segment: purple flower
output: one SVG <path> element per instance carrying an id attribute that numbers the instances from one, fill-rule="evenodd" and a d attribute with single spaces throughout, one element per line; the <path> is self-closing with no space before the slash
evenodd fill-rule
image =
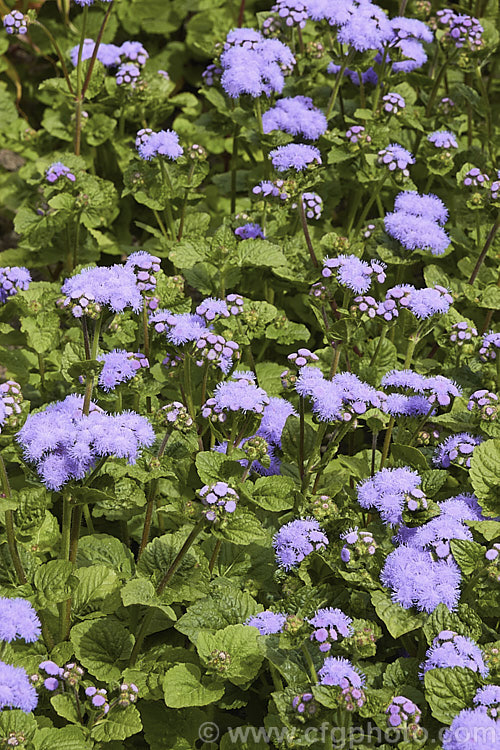
<path id="1" fill-rule="evenodd" d="M 448 468 L 452 465 L 464 466 L 470 469 L 472 454 L 476 446 L 484 441 L 480 436 L 475 437 L 469 433 L 457 433 L 459 434 L 449 436 L 446 440 L 438 445 L 433 460 L 434 464 L 442 468 Z"/>
<path id="2" fill-rule="evenodd" d="M 500 747 L 500 723 L 485 712 L 483 708 L 479 707 L 475 709 L 465 709 L 455 716 L 449 728 L 445 729 L 442 740 L 443 750 L 495 750 Z"/>
<path id="3" fill-rule="evenodd" d="M 473 494 L 461 494 L 438 503 L 441 515 L 445 515 L 460 521 L 467 520 L 483 520 L 482 512 L 477 499 Z"/>
<path id="4" fill-rule="evenodd" d="M 460 594 L 459 587 L 461 579 L 460 570 L 454 561 L 434 561 L 429 553 L 403 544 L 388 555 L 380 576 L 382 584 L 392 590 L 392 600 L 407 609 L 415 606 L 419 611 L 432 612 L 441 603 L 445 604 L 450 610 L 454 609 L 458 602 Z"/>
<path id="5" fill-rule="evenodd" d="M 384 111 L 390 114 L 395 115 L 397 114 L 406 107 L 406 103 L 404 98 L 399 94 L 395 92 L 389 92 L 381 98 L 384 103 L 383 107 Z"/>
<path id="6" fill-rule="evenodd" d="M 312 618 L 306 620 L 309 624 L 313 626 L 314 630 L 310 637 L 310 640 L 319 642 L 319 651 L 325 653 L 331 650 L 332 642 L 337 642 L 340 636 L 345 637 L 349 637 L 353 632 L 351 624 L 353 619 L 345 615 L 339 608 L 329 608 L 318 609 Z"/>
<path id="7" fill-rule="evenodd" d="M 197 366 L 202 366 L 206 362 L 213 365 L 217 365 L 226 375 L 234 367 L 233 358 L 239 358 L 240 354 L 238 344 L 231 340 L 226 340 L 223 336 L 215 334 L 207 330 L 196 342 L 195 356 L 201 356 L 201 359 L 196 361 Z"/>
<path id="8" fill-rule="evenodd" d="M 28 17 L 18 10 L 12 10 L 3 17 L 3 23 L 6 33 L 23 35 L 27 33 L 28 21 Z"/>
<path id="9" fill-rule="evenodd" d="M 144 65 L 149 57 L 149 54 L 143 46 L 141 42 L 135 41 L 125 41 L 119 49 L 120 51 L 120 56 L 125 58 L 127 60 L 135 63 L 140 66 Z"/>
<path id="10" fill-rule="evenodd" d="M 140 157 L 145 160 L 150 160 L 155 157 L 160 156 L 164 156 L 173 161 L 177 160 L 183 153 L 183 149 L 179 144 L 179 136 L 174 130 L 162 130 L 155 132 L 148 128 L 145 128 L 138 131 L 135 144 Z"/>
<path id="11" fill-rule="evenodd" d="M 145 251 L 137 251 L 128 256 L 125 265 L 126 268 L 130 268 L 135 272 L 138 288 L 142 291 L 154 291 L 157 283 L 155 274 L 159 272 L 161 267 L 160 265 L 161 261 L 159 257 L 152 255 Z"/>
<path id="12" fill-rule="evenodd" d="M 0 597 L 0 641 L 11 642 L 19 638 L 23 639 L 28 643 L 33 643 L 39 639 L 41 630 L 41 625 L 36 612 L 29 601 L 21 598 L 6 598 Z"/>
<path id="13" fill-rule="evenodd" d="M 336 37 L 340 43 L 348 45 L 359 52 L 364 52 L 368 50 L 377 50 L 390 41 L 393 35 L 391 24 L 384 11 L 378 6 L 369 2 L 361 2 L 350 11 L 348 19 L 341 25 Z"/>
<path id="14" fill-rule="evenodd" d="M 435 194 L 420 194 L 415 191 L 403 191 L 398 194 L 395 199 L 394 208 L 396 212 L 409 214 L 413 216 L 421 217 L 430 221 L 443 225 L 448 220 L 448 210 L 442 201 Z"/>
<path id="15" fill-rule="evenodd" d="M 279 198 L 282 201 L 287 200 L 290 196 L 283 187 L 285 185 L 285 181 L 280 179 L 273 181 L 262 181 L 252 188 L 252 193 L 260 196 L 264 199 L 271 197 Z"/>
<path id="16" fill-rule="evenodd" d="M 496 685 L 488 685 L 478 689 L 474 698 L 473 701 L 476 706 L 486 707 L 486 712 L 491 718 L 498 719 L 500 715 L 499 708 L 500 710 L 500 686 Z"/>
<path id="17" fill-rule="evenodd" d="M 234 234 L 240 238 L 244 240 L 249 239 L 256 239 L 258 238 L 265 239 L 265 237 L 261 226 L 257 223 L 247 223 L 235 229 Z"/>
<path id="18" fill-rule="evenodd" d="M 140 68 L 136 64 L 129 62 L 125 63 L 122 63 L 119 67 L 116 74 L 116 81 L 118 85 L 129 84 L 133 87 L 135 83 L 140 77 Z"/>
<path id="19" fill-rule="evenodd" d="M 55 162 L 49 166 L 45 174 L 46 178 L 49 183 L 55 183 L 61 177 L 66 177 L 69 181 L 74 182 L 76 178 L 69 168 L 65 166 L 62 162 Z"/>
<path id="20" fill-rule="evenodd" d="M 401 211 L 386 214 L 384 221 L 385 230 L 389 236 L 397 240 L 408 250 L 418 249 L 430 252 L 434 255 L 442 255 L 450 244 L 449 236 L 439 224 L 422 216 L 417 216 Z"/>
<path id="21" fill-rule="evenodd" d="M 228 318 L 231 314 L 226 301 L 216 298 L 210 297 L 204 299 L 196 308 L 196 314 L 204 318 L 208 322 L 210 323 L 220 317 Z"/>
<path id="22" fill-rule="evenodd" d="M 88 6 L 93 5 L 94 1 L 95 0 L 75 0 L 76 3 L 81 6 Z M 112 0 L 101 0 L 104 2 L 109 2 Z"/>
<path id="23" fill-rule="evenodd" d="M 492 360 L 496 360 L 497 354 L 496 349 L 500 349 L 500 333 L 496 333 L 491 330 L 483 336 L 479 352 L 479 356 L 482 361 Z"/>
<path id="24" fill-rule="evenodd" d="M 338 686 L 344 689 L 352 687 L 357 688 L 363 687 L 365 683 L 365 676 L 345 658 L 330 656 L 326 658 L 322 667 L 318 672 L 319 680 L 320 685 Z"/>
<path id="25" fill-rule="evenodd" d="M 359 143 L 362 145 L 366 143 L 370 143 L 372 139 L 366 132 L 365 127 L 357 125 L 352 125 L 346 132 L 346 137 L 351 145 L 355 145 Z"/>
<path id="26" fill-rule="evenodd" d="M 410 39 L 415 39 L 429 43 L 433 42 L 434 36 L 431 30 L 424 22 L 417 19 L 398 16 L 390 20 L 391 26 L 395 33 L 394 37 L 399 40 Z"/>
<path id="27" fill-rule="evenodd" d="M 244 28 L 236 28 L 229 31 L 223 46 L 224 52 L 233 47 L 242 47 L 246 49 L 256 49 L 259 43 L 263 41 L 263 35 L 257 30 L 250 28 L 242 27 Z"/>
<path id="28" fill-rule="evenodd" d="M 31 684 L 28 676 L 25 670 L 21 667 L 17 667 L 0 661 L 0 711 L 6 708 L 19 709 L 27 713 L 35 709 L 39 700 L 35 689 Z"/>
<path id="29" fill-rule="evenodd" d="M 419 507 L 426 496 L 419 487 L 421 479 L 418 473 L 406 467 L 391 469 L 383 469 L 370 478 L 363 481 L 357 487 L 358 501 L 362 508 L 366 509 L 374 507 L 380 512 L 382 521 L 386 524 L 395 524 L 402 523 L 402 514 L 407 504 L 410 511 L 420 509 L 412 506 L 416 503 Z"/>
<path id="30" fill-rule="evenodd" d="M 142 298 L 133 270 L 129 267 L 118 265 L 114 265 L 110 267 L 93 267 L 84 269 L 77 274 L 65 280 L 61 288 L 62 293 L 66 296 L 63 302 L 64 307 L 71 306 L 73 317 L 80 317 L 85 314 L 99 312 L 102 306 L 108 307 L 115 312 L 123 312 L 127 307 L 131 307 L 136 313 L 142 309 Z"/>
<path id="31" fill-rule="evenodd" d="M 118 45 L 101 43 L 98 49 L 97 58 L 105 67 L 114 67 L 120 64 L 121 58 L 121 49 Z M 93 39 L 85 38 L 82 50 L 82 61 L 89 59 L 94 55 L 95 43 Z M 79 45 L 77 45 L 70 50 L 70 57 L 73 65 L 76 67 L 78 62 Z"/>
<path id="32" fill-rule="evenodd" d="M 385 264 L 380 261 L 371 260 L 369 263 L 360 259 L 354 255 L 342 255 L 332 258 L 326 257 L 323 262 L 322 276 L 328 278 L 332 276 L 332 269 L 338 269 L 336 276 L 338 283 L 358 293 L 364 293 L 370 288 L 373 274 L 379 283 L 385 282 Z"/>
<path id="33" fill-rule="evenodd" d="M 320 151 L 315 147 L 304 144 L 292 144 L 284 146 L 280 146 L 270 152 L 269 156 L 272 162 L 273 167 L 281 172 L 291 169 L 298 171 L 302 171 L 317 164 L 321 165 L 322 163 Z"/>
<path id="34" fill-rule="evenodd" d="M 308 16 L 307 4 L 301 0 L 276 0 L 275 4 L 272 6 L 272 10 L 277 13 L 280 18 L 284 20 L 287 26 L 299 26 L 301 29 L 305 27 Z"/>
<path id="35" fill-rule="evenodd" d="M 264 133 L 268 133 L 274 130 L 280 130 L 295 136 L 300 135 L 309 140 L 316 140 L 325 133 L 328 127 L 326 117 L 319 109 L 314 106 L 311 98 L 303 96 L 281 98 L 276 105 L 263 114 L 262 120 Z"/>
<path id="36" fill-rule="evenodd" d="M 46 660 L 39 664 L 39 669 L 41 669 L 51 676 L 62 676 L 64 670 L 58 666 L 55 662 L 50 660 Z"/>
<path id="37" fill-rule="evenodd" d="M 215 388 L 214 397 L 209 399 L 202 407 L 202 416 L 212 418 L 220 415 L 224 420 L 227 412 L 237 412 L 241 411 L 245 413 L 251 412 L 262 415 L 264 411 L 264 407 L 269 403 L 269 398 L 266 392 L 247 377 L 240 377 L 237 373 L 233 373 L 232 379 L 226 382 L 219 382 Z"/>
<path id="38" fill-rule="evenodd" d="M 21 291 L 27 290 L 32 280 L 30 272 L 24 267 L 8 267 L 0 267 L 0 304 L 5 303 L 7 299 Z"/>
<path id="39" fill-rule="evenodd" d="M 486 421 L 492 421 L 496 419 L 498 412 L 499 405 L 498 402 L 498 397 L 496 394 L 485 389 L 481 389 L 474 392 L 469 396 L 469 400 L 467 405 L 467 409 L 480 416 L 480 418 Z"/>
<path id="40" fill-rule="evenodd" d="M 207 520 L 212 521 L 218 520 L 226 513 L 233 513 L 236 509 L 237 504 L 239 497 L 236 491 L 225 482 L 219 481 L 214 484 L 203 486 L 199 491 L 199 495 L 202 503 L 205 507 L 204 514 Z"/>
<path id="41" fill-rule="evenodd" d="M 136 376 L 141 368 L 145 368 L 149 367 L 149 361 L 143 354 L 139 353 L 128 352 L 124 350 L 115 349 L 108 354 L 97 356 L 98 361 L 105 362 L 99 375 L 98 382 L 103 389 L 108 392 L 115 389 L 121 383 L 128 382 Z"/>
<path id="42" fill-rule="evenodd" d="M 135 463 L 141 447 L 152 445 L 155 438 L 154 431 L 147 419 L 133 412 L 125 412 L 113 415 L 107 414 L 91 402 L 90 412 L 87 416 L 82 413 L 83 397 L 72 395 L 61 401 L 50 404 L 43 411 L 29 415 L 24 425 L 17 435 L 17 440 L 23 447 L 26 460 L 35 463 L 41 480 L 49 489 L 58 490 L 71 479 L 81 480 L 88 471 L 93 468 L 98 458 L 104 456 L 114 456 L 127 459 L 129 464 Z"/>
<path id="43" fill-rule="evenodd" d="M 286 421 L 291 414 L 297 416 L 295 409 L 287 400 L 277 397 L 271 397 L 268 404 L 264 408 L 262 419 L 257 434 L 263 437 L 271 444 L 281 447 L 281 437 Z"/>
<path id="44" fill-rule="evenodd" d="M 477 337 L 478 333 L 476 328 L 465 321 L 461 321 L 452 325 L 450 339 L 451 342 L 461 346 L 467 341 L 470 341 L 473 337 Z"/>
<path id="45" fill-rule="evenodd" d="M 313 518 L 301 518 L 290 522 L 282 526 L 273 538 L 273 546 L 275 550 L 278 565 L 286 570 L 296 567 L 307 555 L 316 550 L 324 549 L 329 543 L 317 520 Z"/>
<path id="46" fill-rule="evenodd" d="M 488 676 L 489 670 L 486 665 L 480 648 L 472 639 L 449 630 L 440 632 L 434 639 L 431 646 L 426 652 L 426 658 L 421 667 L 422 675 L 430 670 L 457 667 L 467 668 L 480 675 L 484 678 Z"/>
<path id="47" fill-rule="evenodd" d="M 287 615 L 280 612 L 277 613 L 266 610 L 250 617 L 246 620 L 244 624 L 249 626 L 256 627 L 261 635 L 266 635 L 281 633 L 285 624 Z"/>
<path id="48" fill-rule="evenodd" d="M 258 441 L 264 441 L 261 447 L 265 444 L 265 452 L 260 455 L 260 459 L 253 459 L 250 455 L 249 459 L 240 459 L 238 463 L 246 469 L 250 465 L 250 470 L 262 476 L 273 476 L 280 475 L 281 465 L 280 459 L 276 457 L 274 447 L 263 438 L 257 434 L 256 435 L 246 438 L 239 443 L 238 448 L 242 450 L 248 455 L 255 452 L 251 450 L 251 445 Z M 227 440 L 220 443 L 216 443 L 213 449 L 217 452 L 227 454 Z M 265 466 L 260 462 L 266 455 L 269 460 L 269 466 Z"/>
<path id="49" fill-rule="evenodd" d="M 219 81 L 222 73 L 223 72 L 221 68 L 214 64 L 209 64 L 205 69 L 202 74 L 203 83 L 207 86 L 212 86 L 215 82 Z"/>
<path id="50" fill-rule="evenodd" d="M 348 76 L 354 86 L 360 86 L 360 77 L 363 85 L 376 85 L 378 81 L 378 76 L 373 67 L 371 67 L 360 74 L 359 72 L 348 68 L 344 69 L 344 76 Z M 330 62 L 327 68 L 327 74 L 336 75 L 340 72 L 341 66 L 332 62 Z"/>
<path id="51" fill-rule="evenodd" d="M 263 94 L 269 97 L 273 93 L 281 93 L 284 86 L 284 71 L 291 71 L 295 63 L 295 59 L 290 49 L 278 39 L 264 39 L 258 31 L 253 33 L 260 35 L 260 40 L 251 41 L 249 47 L 244 43 L 237 46 L 228 46 L 229 37 L 237 32 L 253 30 L 239 30 L 232 31 L 228 36 L 224 51 L 219 60 L 222 68 L 221 84 L 226 93 L 234 99 L 246 93 L 254 98 L 259 97 Z"/>
<path id="52" fill-rule="evenodd" d="M 398 727 L 402 725 L 413 724 L 419 724 L 421 717 L 421 711 L 415 703 L 403 695 L 399 695 L 392 698 L 391 702 L 386 710 L 388 726 L 393 727 Z"/>
<path id="53" fill-rule="evenodd" d="M 410 542 L 410 546 L 430 551 L 440 559 L 451 560 L 451 555 L 449 543 L 451 539 L 472 540 L 472 534 L 469 528 L 463 524 L 457 519 L 445 513 L 432 519 L 423 525 L 417 528 Z"/>
<path id="54" fill-rule="evenodd" d="M 378 152 L 378 160 L 379 164 L 387 166 L 390 172 L 396 172 L 397 169 L 405 177 L 409 177 L 410 173 L 409 174 L 408 166 L 415 163 L 413 155 L 399 144 L 393 143 Z"/>
<path id="55" fill-rule="evenodd" d="M 427 136 L 427 140 L 431 143 L 437 148 L 442 148 L 446 149 L 455 148 L 459 148 L 455 138 L 454 134 L 448 131 L 442 130 L 444 131 L 436 131 Z"/>
<path id="56" fill-rule="evenodd" d="M 484 43 L 482 37 L 484 29 L 477 18 L 464 14 L 459 14 L 449 9 L 437 10 L 436 16 L 439 23 L 446 28 L 445 41 L 459 49 L 465 48 L 473 52 L 481 49 Z"/>

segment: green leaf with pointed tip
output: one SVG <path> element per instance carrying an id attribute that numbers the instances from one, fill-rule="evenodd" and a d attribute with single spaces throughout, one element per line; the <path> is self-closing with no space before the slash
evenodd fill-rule
<path id="1" fill-rule="evenodd" d="M 424 680 L 427 700 L 430 706 L 432 714 L 437 720 L 445 724 L 450 724 L 455 716 L 462 710 L 471 706 L 473 697 L 481 683 L 479 678 L 472 670 L 461 667 L 432 669 L 425 673 Z"/>
<path id="2" fill-rule="evenodd" d="M 371 594 L 371 600 L 379 617 L 383 621 L 392 637 L 397 638 L 422 626 L 426 615 L 421 614 L 415 614 L 413 610 L 405 609 L 400 605 L 391 601 L 390 597 L 386 594 L 380 591 L 373 591 Z"/>
<path id="3" fill-rule="evenodd" d="M 86 620 L 74 626 L 71 630 L 71 641 L 74 645 L 76 658 L 97 679 L 108 681 L 118 680 L 126 664 L 131 652 L 134 641 L 133 637 L 119 620 L 111 615 L 97 620 Z"/>
<path id="4" fill-rule="evenodd" d="M 214 652 L 222 652 L 227 655 L 227 665 L 221 676 L 239 686 L 245 686 L 254 679 L 258 672 L 262 663 L 263 657 L 258 645 L 259 634 L 257 629 L 243 624 L 235 624 L 214 632 L 204 631 L 200 633 L 196 641 L 196 647 L 201 659 L 208 665 Z"/>
<path id="5" fill-rule="evenodd" d="M 91 738 L 97 742 L 107 742 L 123 740 L 141 731 L 142 729 L 142 721 L 138 710 L 134 705 L 130 705 L 125 708 L 111 711 L 107 714 L 105 718 L 94 725 L 91 731 Z"/>
<path id="6" fill-rule="evenodd" d="M 171 708 L 182 708 L 194 706 L 204 706 L 219 700 L 225 692 L 224 684 L 218 679 L 200 681 L 201 671 L 195 664 L 179 664 L 167 671 L 163 680 L 164 699 L 167 706 Z"/>

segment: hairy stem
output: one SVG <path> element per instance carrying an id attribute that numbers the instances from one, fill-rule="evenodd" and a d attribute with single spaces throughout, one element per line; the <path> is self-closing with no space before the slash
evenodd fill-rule
<path id="1" fill-rule="evenodd" d="M 318 261 L 316 256 L 314 250 L 308 228 L 307 224 L 307 220 L 304 207 L 303 198 L 303 194 L 300 194 L 298 202 L 298 210 L 301 223 L 304 235 L 311 260 L 315 268 L 318 268 Z"/>
<path id="2" fill-rule="evenodd" d="M 158 479 L 153 479 L 149 484 L 147 494 L 147 501 L 145 518 L 142 536 L 137 558 L 139 560 L 148 544 L 151 526 L 152 517 L 158 486 Z M 167 431 L 164 436 L 157 453 L 157 458 L 159 459 L 163 456 L 166 446 L 172 432 Z"/>

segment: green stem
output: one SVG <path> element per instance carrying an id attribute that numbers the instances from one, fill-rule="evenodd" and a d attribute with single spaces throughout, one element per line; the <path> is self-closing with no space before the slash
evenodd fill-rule
<path id="1" fill-rule="evenodd" d="M 374 99 L 372 111 L 375 112 L 378 106 L 379 101 L 386 70 L 387 65 L 388 51 L 386 47 L 383 47 L 382 52 L 382 62 L 380 72 L 378 76 L 376 87 L 374 95 Z"/>
<path id="2" fill-rule="evenodd" d="M 73 509 L 71 517 L 71 526 L 69 548 L 69 552 L 68 557 L 73 566 L 75 565 L 77 553 L 82 513 L 82 505 L 75 505 Z M 72 600 L 71 597 L 63 602 L 62 609 L 61 636 L 61 640 L 68 640 L 71 626 L 71 614 Z"/>
<path id="3" fill-rule="evenodd" d="M 191 361 L 191 354 L 186 353 L 184 360 L 184 369 L 185 389 L 185 393 L 188 411 L 192 419 L 195 420 L 196 416 L 194 405 L 193 396 L 192 384 Z"/>
<path id="4" fill-rule="evenodd" d="M 95 322 L 95 324 L 91 350 L 90 355 L 90 360 L 96 360 L 98 350 L 100 334 L 104 313 L 101 313 Z M 83 414 L 88 415 L 90 407 L 94 378 L 93 374 L 89 373 L 88 372 L 86 380 L 86 387 L 83 408 Z"/>
<path id="5" fill-rule="evenodd" d="M 222 541 L 223 540 L 219 539 L 216 542 L 211 558 L 209 564 L 209 571 L 211 575 L 212 573 L 221 547 Z"/>
<path id="6" fill-rule="evenodd" d="M 446 58 L 438 72 L 432 89 L 427 103 L 426 112 L 426 117 L 430 116 L 434 102 L 436 98 L 440 85 L 450 59 Z"/>
<path id="7" fill-rule="evenodd" d="M 305 400 L 301 395 L 299 398 L 299 454 L 298 458 L 299 470 L 299 474 L 302 481 L 304 477 L 304 447 L 305 425 Z"/>
<path id="8" fill-rule="evenodd" d="M 236 209 L 236 199 L 237 177 L 238 142 L 239 126 L 235 124 L 235 128 L 233 136 L 233 143 L 231 161 L 231 201 L 230 208 L 231 214 L 234 214 Z"/>
<path id="9" fill-rule="evenodd" d="M 74 91 L 68 72 L 64 57 L 57 42 L 55 38 L 47 27 L 39 21 L 37 20 L 33 22 L 33 23 L 44 31 L 44 32 L 49 39 L 54 49 L 61 64 L 62 69 L 65 80 L 70 94 L 74 96 Z"/>
<path id="10" fill-rule="evenodd" d="M 193 528 L 173 562 L 164 576 L 156 590 L 156 593 L 159 597 L 171 579 L 183 558 L 195 540 L 197 536 L 202 529 L 206 519 L 203 516 Z M 150 608 L 145 615 L 136 637 L 136 640 L 130 657 L 129 664 L 130 667 L 134 665 L 143 643 L 150 623 L 154 613 L 154 608 Z"/>
<path id="11" fill-rule="evenodd" d="M 152 209 L 157 222 L 163 235 L 167 238 L 169 237 L 167 230 L 157 210 L 153 209 Z"/>
<path id="12" fill-rule="evenodd" d="M 81 145 L 81 127 L 83 95 L 82 90 L 82 61 L 84 41 L 86 36 L 86 30 L 88 15 L 88 6 L 84 6 L 83 12 L 81 33 L 80 38 L 80 42 L 78 51 L 77 68 L 77 86 L 75 102 L 75 128 L 74 149 L 75 155 L 80 155 Z"/>
<path id="13" fill-rule="evenodd" d="M 165 198 L 165 214 L 166 216 L 168 229 L 172 240 L 175 240 L 176 236 L 175 227 L 171 205 L 170 198 Z M 171 193 L 174 193 L 173 187 L 168 170 L 168 168 L 163 158 L 160 158 L 159 161 L 163 184 L 168 188 Z"/>
<path id="14" fill-rule="evenodd" d="M 83 505 L 83 510 L 85 521 L 89 534 L 94 534 L 95 532 L 91 514 L 87 503 Z"/>
<path id="15" fill-rule="evenodd" d="M 431 415 L 434 410 L 434 405 L 432 405 L 429 410 L 425 415 L 419 422 L 416 428 L 412 434 L 407 445 L 412 446 L 414 441 L 420 432 L 424 427 L 427 421 Z"/>
<path id="16" fill-rule="evenodd" d="M 306 660 L 311 677 L 312 682 L 315 686 L 318 682 L 318 678 L 316 670 L 310 653 L 305 643 L 301 643 L 301 650 Z"/>
<path id="17" fill-rule="evenodd" d="M 394 427 L 395 421 L 394 417 L 391 417 L 387 428 L 385 434 L 384 442 L 382 452 L 381 460 L 379 470 L 382 470 L 387 459 L 388 454 L 389 450 L 392 433 Z"/>
<path id="18" fill-rule="evenodd" d="M 357 236 L 361 229 L 364 223 L 373 204 L 376 200 L 380 193 L 388 177 L 388 173 L 385 171 L 383 177 L 375 184 L 371 195 L 364 207 L 355 229 L 354 232 L 354 236 Z"/>
<path id="19" fill-rule="evenodd" d="M 152 517 L 158 486 L 158 479 L 153 479 L 148 485 L 146 512 L 142 536 L 137 558 L 139 560 L 148 544 L 150 532 Z M 159 459 L 163 456 L 166 446 L 172 432 L 167 431 L 164 436 L 157 453 L 157 459 Z"/>
<path id="20" fill-rule="evenodd" d="M 493 163 L 494 159 L 492 152 L 492 131 L 491 110 L 488 93 L 483 80 L 480 67 L 478 64 L 476 67 L 476 75 L 484 106 L 486 118 L 486 141 L 490 153 L 490 157 Z"/>
<path id="21" fill-rule="evenodd" d="M 314 251 L 308 228 L 303 199 L 303 194 L 300 194 L 298 202 L 298 207 L 299 215 L 304 235 L 311 260 L 315 268 L 318 268 L 318 261 Z"/>
<path id="22" fill-rule="evenodd" d="M 188 197 L 192 179 L 194 173 L 195 165 L 194 160 L 190 167 L 188 175 L 188 184 L 181 209 L 181 212 L 179 222 L 179 227 L 177 235 L 177 240 L 180 241 L 182 237 L 184 227 L 185 215 Z"/>
<path id="23" fill-rule="evenodd" d="M 337 74 L 336 80 L 327 106 L 326 115 L 328 120 L 335 104 L 336 100 L 345 71 L 351 59 L 351 54 L 349 54 L 344 56 L 344 61 L 343 61 Z"/>
<path id="24" fill-rule="evenodd" d="M 84 97 L 89 85 L 97 57 L 98 52 L 103 36 L 107 24 L 114 4 L 114 0 L 111 0 L 97 36 L 96 42 L 84 82 L 81 93 L 82 101 Z"/>
<path id="25" fill-rule="evenodd" d="M 485 244 L 482 250 L 474 268 L 470 278 L 468 284 L 472 285 L 475 281 L 486 256 L 491 245 L 500 226 L 500 214 L 496 221 L 490 230 L 486 239 Z"/>
<path id="26" fill-rule="evenodd" d="M 81 217 L 82 211 L 77 212 L 76 222 L 75 239 L 73 248 L 73 252 L 71 260 L 71 266 L 69 269 L 70 273 L 77 266 L 78 258 L 79 245 L 80 241 L 81 225 Z"/>
<path id="27" fill-rule="evenodd" d="M 254 100 L 255 102 L 255 111 L 257 122 L 258 127 L 258 131 L 260 135 L 264 135 L 263 123 L 262 118 L 262 109 L 260 97 L 258 97 Z"/>
<path id="28" fill-rule="evenodd" d="M 5 511 L 5 523 L 8 546 L 12 561 L 20 584 L 25 584 L 27 581 L 25 573 L 19 554 L 15 537 L 15 533 L 13 511 L 10 509 Z M 11 501 L 12 497 L 8 476 L 3 458 L 0 453 L 0 474 L 2 482 L 3 492 L 7 501 Z"/>
<path id="29" fill-rule="evenodd" d="M 388 326 L 384 324 L 379 337 L 375 351 L 369 363 L 368 369 L 372 369 L 374 367 L 380 352 L 382 344 L 387 334 Z"/>

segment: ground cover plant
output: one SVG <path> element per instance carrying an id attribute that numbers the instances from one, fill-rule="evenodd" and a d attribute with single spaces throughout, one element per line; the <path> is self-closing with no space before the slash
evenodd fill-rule
<path id="1" fill-rule="evenodd" d="M 273 0 L 49 0 L 34 3 L 0 0 L 4 28 L 0 40 L 0 333 L 0 746 L 42 750 L 348 748 L 474 750 L 500 747 L 500 429 L 498 392 L 500 367 L 498 231 L 500 226 L 498 8 L 493 0 L 447 4 L 435 1 Z"/>

